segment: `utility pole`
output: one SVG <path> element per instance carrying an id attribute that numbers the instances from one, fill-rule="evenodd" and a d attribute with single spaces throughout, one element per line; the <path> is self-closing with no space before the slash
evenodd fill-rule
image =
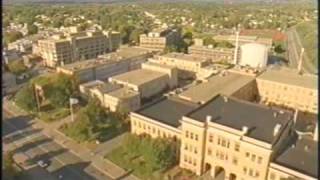
<path id="1" fill-rule="evenodd" d="M 298 64 L 298 73 L 300 74 L 302 70 L 302 63 L 304 51 L 304 48 L 302 48 L 301 51 Z"/>
<path id="2" fill-rule="evenodd" d="M 39 113 L 40 111 L 40 103 L 37 89 L 35 83 L 33 87 L 36 99 L 37 109 Z"/>

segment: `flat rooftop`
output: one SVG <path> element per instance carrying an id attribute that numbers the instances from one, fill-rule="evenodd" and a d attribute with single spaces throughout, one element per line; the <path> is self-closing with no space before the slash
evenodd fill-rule
<path id="1" fill-rule="evenodd" d="M 224 97 L 219 95 L 204 105 L 195 110 L 191 113 L 186 116 L 202 122 L 205 122 L 208 115 L 212 116 L 212 121 L 218 124 L 242 131 L 242 127 L 245 126 L 249 127 L 248 133 L 244 136 L 247 136 L 266 143 L 272 144 L 276 139 L 273 135 L 273 131 L 276 125 L 279 124 L 281 125 L 280 132 L 282 131 L 284 126 L 292 119 L 292 113 L 284 112 L 280 113 L 279 110 L 272 109 L 268 107 L 229 97 Z M 273 113 L 277 113 L 276 117 Z"/>
<path id="2" fill-rule="evenodd" d="M 189 49 L 192 50 L 192 49 L 197 50 L 205 50 L 207 51 L 218 52 L 216 53 L 221 52 L 230 53 L 234 53 L 234 49 L 226 48 L 211 48 L 207 46 L 200 46 L 192 45 L 194 46 L 190 46 Z"/>
<path id="3" fill-rule="evenodd" d="M 183 116 L 190 112 L 199 106 L 199 105 L 176 98 L 168 97 L 170 98 L 164 98 L 159 101 L 152 104 L 136 112 L 136 113 L 147 117 L 160 122 L 176 128 L 180 126 L 180 124 L 179 120 L 181 120 L 182 116 Z"/>
<path id="4" fill-rule="evenodd" d="M 80 70 L 92 68 L 98 66 L 116 63 L 116 62 L 139 56 L 145 54 L 152 52 L 152 51 L 147 49 L 135 47 L 123 47 L 125 48 L 121 48 L 116 52 L 109 53 L 102 55 L 101 54 L 98 58 L 80 61 L 75 62 L 70 64 L 67 64 L 61 67 L 61 68 L 69 70 Z"/>
<path id="5" fill-rule="evenodd" d="M 307 137 L 307 136 L 300 139 L 296 137 L 295 138 L 293 142 L 294 146 L 288 146 L 287 149 L 274 160 L 274 163 L 281 165 L 285 167 L 302 173 L 311 176 L 315 178 L 318 177 L 318 141 L 312 141 L 314 140 L 310 137 Z"/>
<path id="6" fill-rule="evenodd" d="M 316 123 L 318 120 L 318 116 L 316 114 L 301 112 L 299 112 L 297 118 L 296 122 L 294 126 L 295 130 L 302 132 L 308 133 L 307 132 L 313 133 L 315 129 L 316 125 Z"/>
<path id="7" fill-rule="evenodd" d="M 130 89 L 126 87 L 122 87 L 110 92 L 108 92 L 108 95 L 121 99 L 124 99 L 134 97 L 139 95 L 139 93 L 135 91 L 131 90 Z"/>
<path id="8" fill-rule="evenodd" d="M 95 81 L 91 81 L 84 83 L 83 83 L 79 85 L 87 88 L 97 87 L 96 86 L 102 85 L 106 82 L 104 82 L 100 80 L 93 80 Z"/>
<path id="9" fill-rule="evenodd" d="M 163 73 L 155 71 L 144 69 L 136 69 L 138 70 L 129 71 L 129 72 L 118 75 L 111 77 L 114 81 L 115 80 L 132 84 L 139 86 L 140 85 L 148 82 L 162 77 L 168 75 L 165 73 Z"/>
<path id="10" fill-rule="evenodd" d="M 118 84 L 112 83 L 103 83 L 105 84 L 101 84 L 97 86 L 93 87 L 94 88 L 98 90 L 102 93 L 108 93 L 116 90 L 122 88 L 122 86 Z"/>
<path id="11" fill-rule="evenodd" d="M 306 74 L 299 75 L 297 70 L 293 69 L 285 68 L 278 68 L 280 69 L 272 68 L 268 69 L 259 76 L 257 77 L 258 81 L 259 79 L 263 80 L 272 81 L 279 83 L 307 88 L 312 89 L 318 89 L 318 82 L 317 84 L 318 79 L 316 75 Z"/>
<path id="12" fill-rule="evenodd" d="M 196 103 L 201 102 L 203 103 L 208 101 L 219 94 L 223 94 L 228 96 L 233 94 L 234 93 L 242 87 L 254 80 L 255 78 L 251 76 L 243 75 L 229 72 L 224 76 L 216 75 L 209 78 L 208 77 L 208 82 L 204 82 L 197 85 L 191 87 L 187 90 L 178 95 L 180 96 L 179 97 Z"/>
<path id="13" fill-rule="evenodd" d="M 208 58 L 200 57 L 189 54 L 179 53 L 171 52 L 173 53 L 163 54 L 165 55 L 160 55 L 160 57 L 174 58 L 180 60 L 188 61 L 193 62 L 204 62 L 208 61 Z"/>

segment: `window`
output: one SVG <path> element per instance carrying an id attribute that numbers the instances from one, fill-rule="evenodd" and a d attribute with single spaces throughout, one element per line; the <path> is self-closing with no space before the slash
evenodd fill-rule
<path id="1" fill-rule="evenodd" d="M 186 132 L 186 136 L 188 139 L 189 135 L 189 132 L 187 130 Z"/>
<path id="2" fill-rule="evenodd" d="M 250 167 L 249 171 L 249 175 L 252 176 L 253 176 L 253 171 Z"/>
<path id="3" fill-rule="evenodd" d="M 194 149 L 194 153 L 197 154 L 197 148 L 195 147 Z"/>
<path id="4" fill-rule="evenodd" d="M 253 161 L 255 161 L 256 157 L 256 155 L 252 154 L 251 159 Z"/>
<path id="5" fill-rule="evenodd" d="M 259 157 L 258 159 L 258 163 L 261 164 L 262 162 L 262 157 Z"/>
<path id="6" fill-rule="evenodd" d="M 245 175 L 247 172 L 247 168 L 245 167 L 243 169 Z"/>
<path id="7" fill-rule="evenodd" d="M 183 149 L 188 150 L 188 146 L 189 145 L 185 144 L 185 148 Z"/>
<path id="8" fill-rule="evenodd" d="M 271 173 L 270 176 L 270 180 L 275 180 L 276 177 L 274 173 Z"/>
<path id="9" fill-rule="evenodd" d="M 194 158 L 193 165 L 196 166 L 196 160 Z"/>
<path id="10" fill-rule="evenodd" d="M 258 177 L 259 177 L 259 172 L 257 170 L 255 176 Z"/>
<path id="11" fill-rule="evenodd" d="M 240 148 L 240 144 L 238 143 L 236 143 L 235 146 L 235 151 L 237 151 L 238 152 Z"/>
<path id="12" fill-rule="evenodd" d="M 198 140 L 198 136 L 199 135 L 195 134 L 195 140 Z"/>
<path id="13" fill-rule="evenodd" d="M 213 135 L 211 133 L 209 136 L 209 142 L 211 142 L 212 144 L 213 140 Z"/>
<path id="14" fill-rule="evenodd" d="M 221 144 L 221 140 L 219 136 L 217 144 L 220 145 Z"/>
<path id="15" fill-rule="evenodd" d="M 236 157 L 233 157 L 233 159 L 232 163 L 235 165 L 237 165 L 238 161 Z"/>
<path id="16" fill-rule="evenodd" d="M 248 152 L 246 152 L 246 157 L 249 157 L 250 155 L 250 153 Z"/>
<path id="17" fill-rule="evenodd" d="M 193 133 L 191 132 L 190 134 L 190 138 L 193 139 Z"/>
<path id="18" fill-rule="evenodd" d="M 187 162 L 187 157 L 188 156 L 184 155 L 184 162 Z"/>
<path id="19" fill-rule="evenodd" d="M 208 155 L 211 155 L 212 153 L 212 152 L 211 148 L 208 148 Z"/>

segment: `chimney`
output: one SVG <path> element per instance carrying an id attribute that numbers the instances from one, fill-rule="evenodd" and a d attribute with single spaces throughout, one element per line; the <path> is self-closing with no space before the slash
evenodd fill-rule
<path id="1" fill-rule="evenodd" d="M 224 96 L 223 95 L 224 102 L 228 102 L 228 97 Z"/>
<path id="2" fill-rule="evenodd" d="M 243 126 L 242 129 L 243 135 L 247 134 L 248 132 L 248 127 L 247 126 Z"/>
<path id="3" fill-rule="evenodd" d="M 302 48 L 301 51 L 299 61 L 298 68 L 298 72 L 300 75 L 302 68 L 302 62 L 303 58 L 304 48 Z"/>
<path id="4" fill-rule="evenodd" d="M 237 64 L 237 60 L 238 48 L 239 32 L 238 30 L 236 33 L 236 41 L 235 45 L 234 60 L 234 64 Z"/>
<path id="5" fill-rule="evenodd" d="M 281 124 L 276 124 L 275 128 L 274 126 L 273 136 L 276 136 L 278 134 L 281 127 Z"/>
<path id="6" fill-rule="evenodd" d="M 316 122 L 316 126 L 314 131 L 313 138 L 314 141 L 318 141 L 318 122 Z"/>
<path id="7" fill-rule="evenodd" d="M 294 124 L 296 124 L 298 116 L 298 109 L 295 109 L 294 117 L 293 121 L 294 119 Z"/>
<path id="8" fill-rule="evenodd" d="M 208 115 L 207 114 L 206 119 L 207 125 L 210 121 L 211 123 L 212 117 L 213 116 Z"/>
<path id="9" fill-rule="evenodd" d="M 276 119 L 277 116 L 277 112 L 273 112 L 273 115 Z"/>

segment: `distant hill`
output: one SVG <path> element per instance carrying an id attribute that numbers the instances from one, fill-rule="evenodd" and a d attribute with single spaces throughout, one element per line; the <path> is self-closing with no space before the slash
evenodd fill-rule
<path id="1" fill-rule="evenodd" d="M 5 4 L 11 4 L 32 3 L 53 3 L 51 4 L 60 3 L 137 3 L 141 2 L 145 3 L 150 2 L 148 3 L 157 2 L 167 2 L 165 3 L 174 2 L 211 2 L 228 4 L 245 3 L 298 3 L 315 2 L 318 0 L 3 0 L 4 5 Z"/>

